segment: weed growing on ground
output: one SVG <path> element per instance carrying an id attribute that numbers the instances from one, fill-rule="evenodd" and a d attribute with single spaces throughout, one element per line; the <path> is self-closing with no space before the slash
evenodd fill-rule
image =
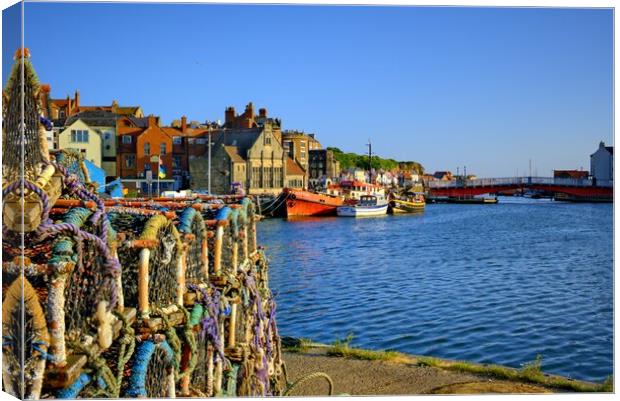
<path id="1" fill-rule="evenodd" d="M 327 349 L 326 354 L 330 356 L 347 357 L 356 359 L 367 360 L 394 361 L 404 357 L 402 354 L 394 351 L 374 351 L 350 347 L 350 344 L 354 336 L 350 332 L 344 340 L 337 339 L 337 340 L 333 342 L 332 346 Z"/>
<path id="2" fill-rule="evenodd" d="M 541 370 L 542 358 L 539 355 L 533 362 L 526 364 L 520 370 L 497 365 L 485 365 L 459 361 L 449 361 L 428 357 L 418 357 L 417 361 L 419 366 L 428 366 L 493 377 L 497 379 L 527 382 L 541 385 L 552 388 L 581 392 L 609 392 L 613 391 L 613 379 L 609 378 L 601 384 L 582 382 L 562 377 L 545 375 Z"/>

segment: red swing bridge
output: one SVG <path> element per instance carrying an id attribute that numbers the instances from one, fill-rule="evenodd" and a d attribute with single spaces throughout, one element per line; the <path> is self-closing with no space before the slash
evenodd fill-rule
<path id="1" fill-rule="evenodd" d="M 517 194 L 531 191 L 553 197 L 558 200 L 593 202 L 613 202 L 613 181 L 586 179 L 554 178 L 543 177 L 512 177 L 508 178 L 485 178 L 465 180 L 437 181 L 431 181 L 426 184 L 429 197 L 468 198 L 486 194 L 495 195 L 499 194 L 506 195 Z"/>

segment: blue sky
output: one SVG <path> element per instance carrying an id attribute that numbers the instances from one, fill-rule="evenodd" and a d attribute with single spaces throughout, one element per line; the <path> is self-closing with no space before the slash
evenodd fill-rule
<path id="1" fill-rule="evenodd" d="M 240 112 L 249 100 L 283 120 L 283 128 L 315 132 L 322 145 L 362 153 L 369 137 L 378 155 L 403 160 L 418 160 L 430 171 L 467 167 L 468 171 L 488 178 L 527 173 L 529 158 L 537 175 L 550 176 L 552 168 L 589 168 L 589 155 L 595 151 L 599 141 L 612 142 L 613 12 L 609 9 L 371 7 L 147 4 L 92 4 L 26 3 L 25 16 L 26 45 L 31 50 L 32 60 L 42 82 L 51 84 L 53 97 L 64 97 L 79 88 L 82 104 L 110 104 L 113 98 L 125 105 L 141 105 L 146 113 L 160 115 L 166 123 L 185 114 L 191 120 L 223 120 L 225 107 L 232 104 Z M 10 11 L 4 11 L 3 84 L 7 79 L 15 46 L 7 38 Z"/>

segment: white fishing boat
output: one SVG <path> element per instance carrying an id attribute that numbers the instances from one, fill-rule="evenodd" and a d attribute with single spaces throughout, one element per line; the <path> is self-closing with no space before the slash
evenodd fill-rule
<path id="1" fill-rule="evenodd" d="M 337 208 L 337 212 L 338 216 L 347 217 L 364 217 L 385 215 L 387 214 L 388 204 L 383 196 L 367 195 L 362 195 L 358 204 L 350 206 L 341 206 Z"/>

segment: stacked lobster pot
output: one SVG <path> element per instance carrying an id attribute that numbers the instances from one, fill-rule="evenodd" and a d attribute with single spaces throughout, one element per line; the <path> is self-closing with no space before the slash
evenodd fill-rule
<path id="1" fill-rule="evenodd" d="M 40 398 L 197 397 L 231 395 L 248 396 L 281 395 L 287 387 L 275 318 L 275 304 L 267 282 L 267 262 L 256 241 L 256 218 L 253 199 L 235 196 L 197 196 L 181 199 L 100 199 L 79 153 L 61 151 L 51 155 L 45 150 L 37 79 L 25 52 L 20 52 L 4 96 L 3 209 L 3 389 L 20 398 Z M 26 92 L 26 130 L 21 129 L 14 115 L 20 113 L 14 83 L 24 66 Z M 26 159 L 25 172 L 9 153 L 19 154 L 22 144 L 35 145 L 37 158 Z"/>

